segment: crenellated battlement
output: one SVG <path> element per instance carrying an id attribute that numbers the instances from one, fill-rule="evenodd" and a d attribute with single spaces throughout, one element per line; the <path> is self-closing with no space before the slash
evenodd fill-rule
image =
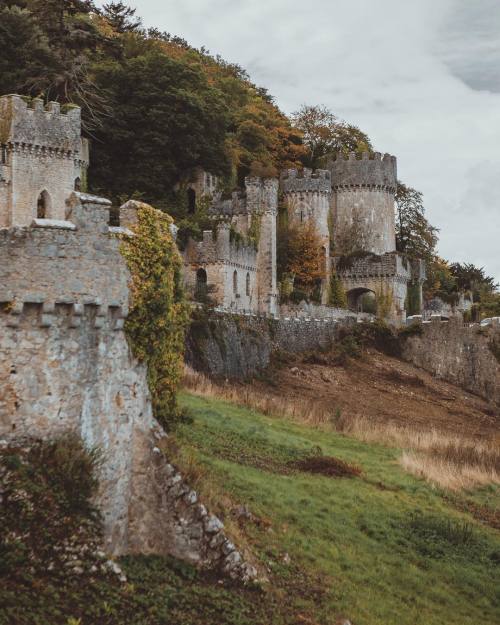
<path id="1" fill-rule="evenodd" d="M 36 154 L 46 149 L 59 154 L 67 154 L 71 156 L 79 155 L 82 151 L 81 130 L 81 112 L 79 107 L 74 106 L 61 108 L 59 103 L 51 102 L 45 107 L 42 99 L 36 99 L 29 101 L 18 95 L 7 95 L 0 98 L 0 143 L 18 149 L 26 149 L 31 148 Z"/>
<path id="2" fill-rule="evenodd" d="M 22 301 L 10 301 L 6 302 L 0 301 L 0 320 L 8 327 L 14 328 L 29 327 L 49 328 L 55 326 L 68 329 L 77 329 L 85 327 L 87 329 L 103 329 L 115 331 L 123 330 L 125 317 L 122 307 L 117 303 L 113 305 L 103 304 L 97 299 L 93 301 L 75 302 L 68 298 L 63 301 L 43 301 L 38 297 L 25 294 Z M 4 295 L 0 299 L 5 299 Z"/>
<path id="3" fill-rule="evenodd" d="M 328 167 L 331 173 L 332 185 L 335 190 L 347 189 L 353 187 L 371 187 L 394 193 L 396 189 L 397 179 L 397 158 L 388 154 L 362 152 L 361 156 L 351 152 L 347 157 L 342 154 L 336 154 L 328 161 Z"/>
<path id="4" fill-rule="evenodd" d="M 280 181 L 281 190 L 286 194 L 293 193 L 331 193 L 331 174 L 329 170 L 313 170 L 306 168 L 301 170 L 293 169 L 286 170 L 281 174 Z"/>

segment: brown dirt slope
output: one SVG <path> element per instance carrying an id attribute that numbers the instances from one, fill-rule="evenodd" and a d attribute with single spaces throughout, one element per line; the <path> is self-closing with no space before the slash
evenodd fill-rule
<path id="1" fill-rule="evenodd" d="M 271 370 L 270 377 L 256 380 L 252 383 L 255 390 L 277 398 L 285 398 L 302 403 L 306 401 L 318 406 L 319 411 L 326 410 L 332 413 L 367 418 L 375 423 L 405 426 L 425 430 L 433 428 L 465 437 L 495 439 L 500 435 L 500 416 L 488 402 L 457 387 L 437 379 L 420 369 L 374 350 L 365 350 L 359 359 L 350 358 L 343 366 L 335 366 L 328 363 L 328 358 L 312 355 L 294 358 L 289 357 Z"/>

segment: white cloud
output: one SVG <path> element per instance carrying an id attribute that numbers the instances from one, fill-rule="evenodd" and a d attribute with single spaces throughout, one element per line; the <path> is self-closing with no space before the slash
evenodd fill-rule
<path id="1" fill-rule="evenodd" d="M 483 266 L 500 280 L 500 256 L 497 251 L 500 232 L 500 80 L 498 72 L 500 53 L 498 30 L 500 23 L 500 2 L 494 0 L 421 0 L 411 3 L 398 0 L 316 0 L 312 3 L 294 0 L 162 0 L 142 0 L 135 4 L 146 23 L 181 36 L 197 47 L 204 46 L 247 69 L 257 84 L 267 87 L 283 110 L 291 112 L 304 102 L 325 104 L 342 117 L 359 126 L 369 134 L 378 150 L 397 155 L 400 176 L 406 183 L 423 191 L 430 220 L 441 229 L 440 253 L 451 260 L 471 261 Z"/>

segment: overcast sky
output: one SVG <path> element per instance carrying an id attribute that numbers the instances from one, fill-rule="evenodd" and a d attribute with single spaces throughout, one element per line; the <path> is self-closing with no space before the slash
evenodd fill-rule
<path id="1" fill-rule="evenodd" d="M 290 114 L 303 103 L 327 105 L 339 116 L 358 126 L 368 134 L 377 150 L 398 156 L 399 179 L 423 192 L 429 220 L 440 229 L 439 253 L 447 259 L 473 262 L 500 279 L 500 0 L 312 0 L 127 0 L 143 18 L 146 26 L 154 26 L 182 37 L 196 47 L 203 46 L 244 67 L 257 85 L 267 87 L 281 109 Z"/>

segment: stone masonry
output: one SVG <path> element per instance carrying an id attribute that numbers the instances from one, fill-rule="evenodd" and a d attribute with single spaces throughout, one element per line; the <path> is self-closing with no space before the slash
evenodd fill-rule
<path id="1" fill-rule="evenodd" d="M 15 160 L 9 160 L 11 202 L 0 196 L 0 218 L 5 225 L 15 215 L 16 225 L 0 228 L 0 439 L 50 438 L 69 431 L 79 433 L 88 446 L 97 446 L 103 454 L 98 504 L 103 516 L 106 550 L 112 554 L 139 552 L 169 554 L 203 567 L 217 568 L 235 578 L 250 579 L 255 573 L 224 534 L 222 523 L 209 514 L 175 468 L 170 465 L 162 449 L 165 434 L 153 418 L 145 368 L 133 358 L 123 329 L 129 303 L 129 273 L 120 252 L 120 238 L 132 235 L 126 228 L 109 226 L 110 201 L 62 188 L 43 183 L 51 192 L 53 214 L 38 219 L 31 205 L 20 203 L 26 208 L 19 212 L 16 198 L 25 197 Z M 24 129 L 27 143 L 41 143 L 44 138 L 35 124 Z M 67 139 L 77 145 L 74 123 L 61 127 L 60 141 L 64 144 L 63 128 L 68 131 Z M 45 178 L 43 172 L 34 171 L 31 180 Z M 130 222 L 129 210 L 124 209 L 124 221 Z M 26 110 L 20 105 L 19 114 L 23 121 Z M 40 162 L 34 159 L 31 165 L 36 171 Z M 8 112 L 8 123 L 17 123 Z M 79 114 L 73 113 L 72 121 L 79 120 Z M 0 127 L 4 127 L 5 118 L 0 118 Z"/>
<path id="2" fill-rule="evenodd" d="M 0 213 L 0 227 L 25 225 L 38 216 L 56 220 L 65 220 L 66 200 L 74 189 L 84 188 L 89 147 L 80 135 L 80 108 L 70 107 L 66 112 L 62 112 L 58 103 L 51 103 L 45 108 L 41 100 L 33 100 L 30 106 L 21 96 L 11 95 L 0 97 L 0 205 L 4 208 Z"/>

